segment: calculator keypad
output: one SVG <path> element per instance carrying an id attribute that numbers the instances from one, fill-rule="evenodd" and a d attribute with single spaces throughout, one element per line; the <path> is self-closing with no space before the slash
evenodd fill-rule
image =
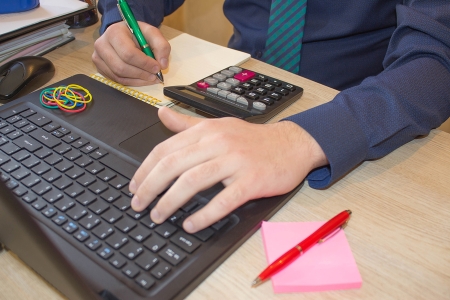
<path id="1" fill-rule="evenodd" d="M 261 73 L 235 66 L 231 66 L 208 76 L 189 85 L 185 86 L 164 87 L 164 93 L 165 95 L 215 116 L 220 117 L 230 116 L 239 118 L 256 123 L 262 123 L 266 122 L 295 101 L 300 98 L 303 92 L 302 88 Z"/>

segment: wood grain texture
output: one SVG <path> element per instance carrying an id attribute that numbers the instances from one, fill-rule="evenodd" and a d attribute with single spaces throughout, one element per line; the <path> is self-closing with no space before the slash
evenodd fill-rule
<path id="1" fill-rule="evenodd" d="M 450 299 L 450 134 L 435 129 L 426 137 L 414 140 L 379 160 L 364 162 L 328 189 L 316 190 L 309 188 L 307 184 L 269 221 L 280 222 L 324 221 L 345 209 L 351 209 L 353 213 L 351 221 L 345 231 L 363 280 L 362 289 L 315 293 L 293 294 L 274 294 L 270 283 L 264 284 L 255 289 L 250 288 L 251 281 L 266 265 L 260 230 L 256 233 L 197 288 L 189 295 L 188 299 Z M 62 295 L 24 264 L 13 253 L 2 251 L 0 255 L 0 299 L 65 299 Z M 93 50 L 93 42 L 98 36 L 98 24 L 89 28 L 74 30 L 76 40 L 46 55 L 56 64 L 55 82 L 77 73 L 91 74 L 97 72 L 90 58 Z M 306 91 L 301 99 L 272 120 L 274 122 L 293 113 L 305 110 L 331 100 L 337 91 L 252 59 L 242 66 L 302 86 Z M 162 29 L 167 38 L 175 37 L 179 32 L 163 26 Z"/>

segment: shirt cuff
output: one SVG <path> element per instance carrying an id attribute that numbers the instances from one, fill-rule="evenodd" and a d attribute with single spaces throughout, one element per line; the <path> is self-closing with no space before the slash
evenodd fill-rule
<path id="1" fill-rule="evenodd" d="M 325 188 L 330 185 L 350 171 L 350 170 L 363 161 L 367 154 L 368 148 L 368 142 L 359 124 L 352 114 L 338 104 L 336 100 L 340 97 L 339 93 L 334 100 L 301 113 L 289 117 L 285 119 L 293 122 L 305 129 L 318 143 L 324 152 L 330 164 L 311 171 L 307 178 L 310 187 L 318 189 Z"/>

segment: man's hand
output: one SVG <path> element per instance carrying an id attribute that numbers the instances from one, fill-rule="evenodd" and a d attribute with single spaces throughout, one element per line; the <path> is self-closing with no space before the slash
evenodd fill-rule
<path id="1" fill-rule="evenodd" d="M 163 123 L 171 130 L 178 133 L 154 148 L 137 171 L 130 183 L 130 191 L 135 194 L 131 202 L 132 208 L 138 212 L 144 209 L 176 179 L 174 183 L 161 198 L 150 214 L 152 220 L 157 223 L 162 223 L 189 200 L 198 192 L 210 187 L 221 181 L 225 188 L 204 207 L 186 219 L 183 224 L 184 229 L 190 233 L 196 232 L 218 221 L 249 200 L 287 193 L 298 185 L 312 169 L 327 164 L 327 160 L 320 146 L 306 131 L 294 123 L 287 121 L 271 124 L 253 124 L 235 118 L 201 119 L 183 115 L 164 107 L 159 109 L 159 116 Z"/>
<path id="2" fill-rule="evenodd" d="M 138 22 L 142 32 L 155 56 L 156 61 L 142 52 L 137 42 L 124 22 L 119 22 L 109 26 L 102 36 L 97 39 L 94 45 L 94 51 L 92 59 L 97 68 L 98 72 L 114 81 L 125 85 L 138 86 L 160 83 L 155 74 L 161 70 L 168 68 L 168 58 L 171 50 L 170 45 L 167 40 L 163 37 L 159 29 L 143 22 Z"/>

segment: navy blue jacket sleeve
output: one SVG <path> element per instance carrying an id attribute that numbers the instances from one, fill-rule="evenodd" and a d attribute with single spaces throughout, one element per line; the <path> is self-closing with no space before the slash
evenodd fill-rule
<path id="1" fill-rule="evenodd" d="M 359 85 L 341 92 L 330 102 L 290 117 L 286 119 L 294 122 L 306 130 L 316 139 L 323 149 L 329 161 L 330 165 L 312 171 L 307 178 L 310 186 L 314 188 L 325 188 L 350 171 L 363 161 L 380 158 L 406 143 L 419 136 L 428 134 L 430 130 L 437 127 L 450 116 L 450 0 L 409 0 L 396 7 L 397 27 L 392 36 L 383 63 L 384 70 L 376 76 L 367 78 Z"/>
<path id="2" fill-rule="evenodd" d="M 143 21 L 157 27 L 159 27 L 162 22 L 164 17 L 172 13 L 183 4 L 184 0 L 127 0 L 128 3 L 138 21 Z M 117 7 L 117 0 L 99 0 L 98 5 L 99 12 L 102 14 L 102 23 L 100 29 L 100 34 L 103 34 L 107 27 L 112 24 L 122 20 Z"/>

